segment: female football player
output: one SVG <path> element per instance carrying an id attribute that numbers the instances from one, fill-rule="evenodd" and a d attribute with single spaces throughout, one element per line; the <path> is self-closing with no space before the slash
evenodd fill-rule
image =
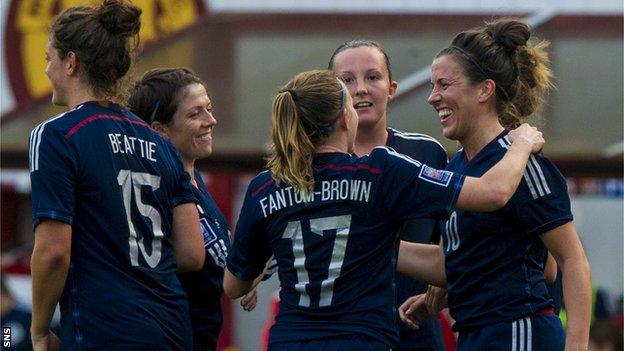
<path id="1" fill-rule="evenodd" d="M 460 350 L 564 350 L 581 350 L 587 350 L 591 307 L 590 269 L 572 220 L 565 178 L 543 154 L 530 157 L 521 185 L 506 206 L 496 212 L 480 213 L 457 209 L 442 226 L 443 251 L 433 246 L 431 261 L 446 267 L 435 279 L 437 284 L 446 285 L 450 312 L 456 322 L 454 327 L 459 333 L 458 346 Z M 531 34 L 527 25 L 517 20 L 503 19 L 458 34 L 448 48 L 442 50 L 433 61 L 429 102 L 438 113 L 444 136 L 460 143 L 462 148 L 449 163 L 448 171 L 479 177 L 494 168 L 510 147 L 509 131 L 535 112 L 545 93 L 552 86 L 545 41 L 532 45 L 527 42 Z M 543 273 L 547 250 L 553 255 L 563 274 L 563 290 L 568 319 L 566 341 L 559 318 L 553 313 L 553 302 L 547 291 Z M 402 308 L 408 324 L 410 313 L 418 308 L 408 302 Z M 425 256 L 413 246 L 400 247 L 419 257 Z"/>
<path id="2" fill-rule="evenodd" d="M 406 220 L 416 218 L 445 218 L 453 208 L 487 211 L 502 207 L 517 187 L 530 154 L 542 147 L 541 133 L 525 124 L 512 133 L 513 142 L 505 158 L 488 173 L 478 179 L 432 168 L 386 147 L 377 147 L 367 156 L 359 158 L 352 155 L 358 122 L 352 99 L 345 85 L 330 71 L 312 71 L 298 74 L 279 91 L 273 102 L 272 132 L 273 150 L 268 162 L 269 170 L 261 173 L 250 183 L 239 219 L 224 278 L 224 291 L 233 298 L 243 295 L 251 289 L 256 278 L 263 272 L 267 260 L 274 254 L 281 284 L 279 313 L 270 335 L 270 349 L 275 350 L 362 349 L 385 350 L 396 345 L 394 278 L 399 225 Z"/>
<path id="3" fill-rule="evenodd" d="M 354 153 L 359 156 L 368 155 L 376 146 L 387 146 L 401 153 L 437 169 L 445 169 L 448 161 L 446 151 L 438 141 L 425 134 L 404 132 L 388 127 L 388 104 L 393 99 L 398 87 L 397 82 L 393 80 L 389 57 L 384 47 L 378 42 L 367 40 L 352 40 L 341 45 L 335 50 L 329 62 L 329 67 L 345 84 L 352 98 L 354 107 L 358 114 L 358 128 L 354 145 Z M 444 349 L 439 320 L 432 316 L 420 322 L 416 331 L 399 322 L 400 336 L 397 351 L 440 351 Z M 439 226 L 436 220 L 427 218 L 408 220 L 401 227 L 399 236 L 401 240 L 422 243 L 439 242 Z M 409 297 L 427 291 L 427 285 L 399 273 L 396 278 L 397 290 L 397 304 L 401 303 Z"/>
<path id="4" fill-rule="evenodd" d="M 199 77 L 187 68 L 157 68 L 149 71 L 135 84 L 130 95 L 128 106 L 131 111 L 142 118 L 174 145 L 179 152 L 186 172 L 190 174 L 200 219 L 206 257 L 205 263 L 201 271 L 180 273 L 179 277 L 189 300 L 193 330 L 193 350 L 215 350 L 223 319 L 221 304 L 223 273 L 230 242 L 229 227 L 225 218 L 210 194 L 199 171 L 195 167 L 195 161 L 212 155 L 212 134 L 217 121 L 214 116 L 212 102 L 207 93 L 205 85 Z M 255 308 L 256 296 L 253 291 L 247 310 Z"/>
<path id="5" fill-rule="evenodd" d="M 141 10 L 120 0 L 106 0 L 98 7 L 73 7 L 61 13 L 53 22 L 46 52 L 47 63 L 46 72 L 53 88 L 52 101 L 55 105 L 68 106 L 70 110 L 39 125 L 31 133 L 29 150 L 35 242 L 31 263 L 33 314 L 31 332 L 34 350 L 59 349 L 61 341 L 63 350 L 103 349 L 114 350 L 148 349 L 155 350 L 189 350 L 192 346 L 191 323 L 186 298 L 175 271 L 200 269 L 205 261 L 198 216 L 190 183 L 175 149 L 139 118 L 111 101 L 116 96 L 121 80 L 130 68 L 140 26 Z M 59 299 L 61 314 L 60 341 L 49 329 L 49 324 Z"/>

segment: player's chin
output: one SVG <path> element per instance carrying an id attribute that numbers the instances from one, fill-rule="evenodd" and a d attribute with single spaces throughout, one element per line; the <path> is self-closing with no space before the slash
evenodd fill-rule
<path id="1" fill-rule="evenodd" d="M 200 159 L 208 157 L 212 154 L 213 150 L 212 149 L 212 145 L 201 145 L 203 146 L 197 148 L 196 151 L 197 159 Z"/>
<path id="2" fill-rule="evenodd" d="M 377 123 L 378 123 L 381 118 L 382 117 L 375 113 L 371 110 L 370 112 L 362 113 L 363 114 L 358 113 L 358 128 L 362 127 L 373 126 Z"/>
<path id="3" fill-rule="evenodd" d="M 442 129 L 442 133 L 445 138 L 452 140 L 457 140 L 457 136 L 454 128 L 451 127 L 453 126 L 443 126 Z"/>

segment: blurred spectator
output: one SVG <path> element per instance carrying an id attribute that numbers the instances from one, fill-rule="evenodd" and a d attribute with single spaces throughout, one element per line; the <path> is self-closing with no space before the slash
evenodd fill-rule
<path id="1" fill-rule="evenodd" d="M 596 320 L 604 318 L 611 316 L 608 303 L 608 295 L 605 291 L 594 284 L 592 284 L 592 306 L 591 325 L 593 326 Z M 567 314 L 565 308 L 565 304 L 561 301 L 561 308 L 559 312 L 559 316 L 564 327 L 567 327 Z M 558 280 L 560 276 L 560 271 L 558 271 Z M 555 281 L 555 286 L 557 284 Z"/>
<path id="2" fill-rule="evenodd" d="M 29 308 L 21 305 L 14 297 L 9 290 L 6 283 L 4 273 L 0 280 L 0 290 L 1 292 L 0 299 L 1 321 L 3 332 L 5 327 L 11 327 L 11 345 L 9 348 L 5 348 L 3 342 L 2 350 L 32 350 L 32 347 L 30 335 L 30 327 L 32 316 Z"/>
<path id="3" fill-rule="evenodd" d="M 279 311 L 279 304 L 280 300 L 279 295 L 279 290 L 275 291 L 270 300 L 269 313 L 268 317 L 263 327 L 261 338 L 261 346 L 260 350 L 264 351 L 268 350 L 269 336 L 271 328 L 275 323 L 275 319 Z"/>
<path id="4" fill-rule="evenodd" d="M 624 305 L 624 295 L 620 295 L 617 301 L 616 310 L 616 312 L 613 317 L 617 327 L 621 330 L 624 330 L 624 317 L 623 313 Z"/>
<path id="5" fill-rule="evenodd" d="M 622 337 L 622 329 L 618 327 L 613 319 L 605 317 L 596 320 L 590 330 L 589 351 L 619 351 L 623 350 Z"/>

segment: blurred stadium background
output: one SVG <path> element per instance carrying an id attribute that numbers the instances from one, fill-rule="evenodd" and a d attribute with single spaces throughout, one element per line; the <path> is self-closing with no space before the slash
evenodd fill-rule
<path id="1" fill-rule="evenodd" d="M 283 0 L 134 0 L 142 9 L 141 50 L 133 79 L 152 67 L 186 66 L 192 68 L 206 81 L 209 94 L 216 108 L 217 126 L 214 137 L 214 155 L 198 165 L 206 174 L 213 195 L 233 227 L 244 191 L 251 175 L 262 169 L 269 136 L 271 99 L 276 90 L 292 76 L 301 71 L 326 67 L 330 55 L 338 45 L 350 39 L 363 38 L 380 41 L 387 49 L 392 63 L 393 76 L 399 83 L 398 97 L 390 106 L 389 125 L 402 130 L 429 134 L 441 141 L 451 156 L 457 147 L 442 136 L 437 116 L 425 101 L 429 91 L 429 66 L 434 55 L 447 45 L 455 33 L 496 17 L 513 16 L 524 18 L 531 24 L 537 37 L 551 41 L 551 51 L 557 87 L 550 95 L 538 122 L 547 139 L 546 152 L 568 177 L 576 224 L 592 265 L 594 283 L 607 293 L 610 311 L 621 313 L 623 286 L 624 187 L 623 178 L 624 127 L 623 56 L 623 3 L 618 0 L 571 1 L 443 0 L 425 2 L 404 0 L 364 1 L 334 0 L 303 1 Z M 30 304 L 29 257 L 32 246 L 31 218 L 27 144 L 30 130 L 38 124 L 64 110 L 50 105 L 51 87 L 44 73 L 48 27 L 56 13 L 68 7 L 97 1 L 75 0 L 1 0 L 0 4 L 1 48 L 0 82 L 1 198 L 1 238 L 2 266 L 13 292 L 26 304 Z M 224 300 L 226 319 L 220 349 L 259 350 L 261 328 L 267 319 L 270 297 L 279 287 L 275 277 L 261 287 L 257 309 L 251 313 L 243 312 L 236 304 Z"/>

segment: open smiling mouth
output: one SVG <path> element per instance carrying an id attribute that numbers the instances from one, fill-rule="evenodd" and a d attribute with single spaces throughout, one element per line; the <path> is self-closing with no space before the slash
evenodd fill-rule
<path id="1" fill-rule="evenodd" d="M 448 120 L 452 114 L 452 110 L 448 109 L 445 108 L 438 111 L 438 114 L 440 118 L 440 120 L 443 124 L 446 120 Z"/>
<path id="2" fill-rule="evenodd" d="M 372 107 L 373 104 L 369 102 L 360 102 L 355 104 L 352 106 L 356 109 L 362 109 L 370 107 Z"/>

